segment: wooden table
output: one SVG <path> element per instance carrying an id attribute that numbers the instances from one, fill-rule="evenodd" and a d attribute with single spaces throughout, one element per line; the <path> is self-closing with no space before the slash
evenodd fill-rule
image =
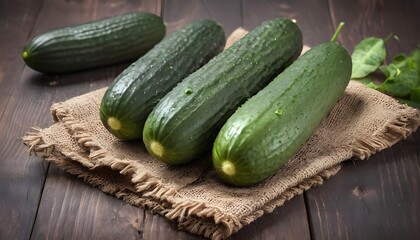
<path id="1" fill-rule="evenodd" d="M 177 230 L 175 225 L 164 218 L 128 204 L 87 185 L 77 178 L 43 162 L 35 156 L 30 155 L 20 139 L 31 126 L 46 127 L 52 123 L 49 108 L 52 103 L 64 100 L 108 85 L 128 64 L 120 65 L 73 74 L 50 76 L 38 73 L 26 67 L 21 57 L 22 48 L 30 38 L 52 28 L 75 24 L 131 11 L 148 11 L 161 15 L 167 24 L 168 34 L 194 19 L 211 18 L 221 23 L 228 35 L 239 25 L 251 30 L 264 20 L 280 16 L 296 19 L 304 35 L 304 43 L 312 46 L 329 40 L 338 23 L 343 20 L 346 24 L 338 40 L 351 52 L 356 43 L 365 37 L 372 36 L 384 37 L 391 33 L 398 34 L 400 41 L 389 41 L 389 56 L 399 52 L 409 53 L 420 41 L 420 0 L 397 0 L 330 1 L 324 0 L 302 1 L 200 0 L 143 1 L 121 0 L 0 0 L 0 130 L 0 239 L 195 239 L 199 237 Z M 365 161 L 349 161 L 344 163 L 341 171 L 321 186 L 314 188 L 295 198 L 273 212 L 262 217 L 233 236 L 232 239 L 420 239 L 420 130 L 407 139 Z"/>

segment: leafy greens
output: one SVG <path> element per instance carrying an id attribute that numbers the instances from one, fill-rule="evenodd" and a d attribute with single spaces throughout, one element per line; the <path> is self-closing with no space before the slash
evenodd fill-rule
<path id="1" fill-rule="evenodd" d="M 417 48 L 408 55 L 401 53 L 394 56 L 390 64 L 385 64 L 386 52 L 385 44 L 388 40 L 374 37 L 370 37 L 363 40 L 357 44 L 352 54 L 353 69 L 352 72 L 352 79 L 357 80 L 371 88 L 375 89 L 393 97 L 404 103 L 414 107 L 420 107 L 420 48 Z M 369 78 L 370 75 L 378 71 L 382 73 L 385 79 L 379 84 L 376 83 Z"/>
<path id="2" fill-rule="evenodd" d="M 357 45 L 352 55 L 353 70 L 352 71 L 352 78 L 361 78 L 365 77 L 379 68 L 384 61 L 386 56 L 386 52 L 384 40 L 379 38 L 370 37 L 363 40 Z"/>

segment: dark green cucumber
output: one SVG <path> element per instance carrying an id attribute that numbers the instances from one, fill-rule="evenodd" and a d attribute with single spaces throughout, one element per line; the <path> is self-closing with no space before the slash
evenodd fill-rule
<path id="1" fill-rule="evenodd" d="M 100 108 L 100 115 L 103 125 L 114 135 L 122 139 L 129 140 L 140 139 L 142 135 L 144 123 L 148 115 L 159 100 L 179 82 L 203 65 L 220 52 L 223 48 L 226 40 L 222 26 L 211 20 L 197 20 L 178 30 L 155 46 L 154 48 L 126 69 L 115 79 L 106 92 L 102 100 Z"/>
<path id="2" fill-rule="evenodd" d="M 27 65 L 33 69 L 41 72 L 50 73 L 67 73 L 137 59 L 162 40 L 165 34 L 166 28 L 161 18 L 151 13 L 129 13 L 83 24 L 75 26 L 61 28 L 50 31 L 35 37 L 25 47 L 22 56 Z"/>
<path id="3" fill-rule="evenodd" d="M 297 152 L 301 145 L 305 143 L 343 95 L 345 89 L 349 82 L 352 70 L 351 58 L 345 49 L 336 43 L 324 43 L 310 50 L 300 57 L 266 87 L 242 105 L 228 120 L 222 128 L 215 141 L 213 148 L 213 164 L 218 175 L 226 182 L 236 186 L 248 186 L 260 182 L 273 174 L 291 157 Z"/>
<path id="4" fill-rule="evenodd" d="M 149 116 L 145 124 L 143 135 L 143 140 L 149 153 L 164 162 L 170 164 L 181 164 L 191 161 L 206 152 L 211 152 L 212 144 L 217 133 L 221 126 L 240 104 L 257 92 L 277 75 L 282 69 L 299 55 L 302 47 L 302 33 L 296 24 L 289 20 L 279 18 L 265 22 L 214 58 L 207 64 L 186 78 L 161 100 Z"/>

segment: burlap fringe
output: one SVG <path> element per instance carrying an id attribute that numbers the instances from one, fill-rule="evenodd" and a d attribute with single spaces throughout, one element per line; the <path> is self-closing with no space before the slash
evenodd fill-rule
<path id="1" fill-rule="evenodd" d="M 51 144 L 46 144 L 43 140 L 41 133 L 42 129 L 37 127 L 32 127 L 32 132 L 27 132 L 25 136 L 22 139 L 25 145 L 29 147 L 29 154 L 34 153 L 38 156 L 44 158 L 50 156 L 53 149 L 53 145 Z"/>
<path id="2" fill-rule="evenodd" d="M 413 111 L 407 111 L 405 115 L 400 117 L 389 123 L 385 126 L 384 130 L 375 134 L 370 138 L 360 140 L 355 142 L 350 146 L 352 150 L 353 156 L 358 159 L 363 160 L 369 158 L 373 154 L 392 146 L 399 141 L 408 137 L 408 136 L 416 131 L 420 124 L 420 110 L 416 109 Z M 412 109 L 406 105 L 401 106 L 408 109 Z"/>
<path id="3" fill-rule="evenodd" d="M 50 162 L 57 164 L 60 168 L 82 179 L 87 183 L 102 190 L 102 191 L 122 199 L 130 204 L 147 208 L 153 212 L 158 213 L 178 223 L 179 228 L 212 239 L 225 239 L 245 226 L 263 215 L 272 211 L 294 197 L 313 187 L 321 184 L 340 170 L 340 164 L 325 170 L 316 175 L 304 180 L 296 186 L 291 187 L 260 209 L 251 214 L 240 219 L 228 215 L 219 209 L 208 207 L 205 203 L 192 201 L 186 202 L 181 200 L 181 196 L 176 190 L 165 187 L 161 180 L 149 174 L 138 171 L 137 163 L 132 161 L 117 159 L 111 156 L 72 116 L 64 104 L 53 105 L 53 118 L 62 122 L 71 134 L 83 148 L 89 150 L 88 160 L 78 154 L 55 151 L 54 145 L 45 143 L 42 137 L 41 129 L 35 128 L 23 138 L 24 143 L 28 146 L 30 151 Z M 420 110 L 411 116 L 406 116 L 389 123 L 384 132 L 378 133 L 370 139 L 356 142 L 351 146 L 354 156 L 360 159 L 365 159 L 372 154 L 390 146 L 415 131 L 420 124 Z M 134 189 L 122 189 L 108 179 L 103 179 L 88 172 L 103 165 L 125 176 L 129 176 Z"/>
<path id="4" fill-rule="evenodd" d="M 88 158 L 91 165 L 86 164 L 78 159 L 74 159 L 86 167 L 93 169 L 105 166 L 115 171 L 118 171 L 121 175 L 130 176 L 136 192 L 140 196 L 150 198 L 154 198 L 160 201 L 165 199 L 170 196 L 176 196 L 177 192 L 172 189 L 166 188 L 159 179 L 147 173 L 139 171 L 138 163 L 132 161 L 115 158 L 104 149 L 83 127 L 71 114 L 67 106 L 61 103 L 52 105 L 52 112 L 54 119 L 61 121 L 72 136 L 78 143 L 83 148 L 87 149 L 90 152 Z M 72 155 L 69 159 L 73 159 Z"/>
<path id="5" fill-rule="evenodd" d="M 262 209 L 254 211 L 252 214 L 239 219 L 227 215 L 218 209 L 207 207 L 204 203 L 196 202 L 179 202 L 172 205 L 172 209 L 165 214 L 166 217 L 177 222 L 180 227 L 192 233 L 216 240 L 225 239 L 227 238 L 266 213 L 270 213 L 277 207 L 282 206 L 287 201 L 311 188 L 322 184 L 324 180 L 329 178 L 337 173 L 341 169 L 341 165 L 337 165 L 323 171 L 318 174 L 304 180 L 297 185 L 289 188 L 263 207 Z M 212 224 L 205 224 L 202 219 L 208 219 Z M 213 226 L 217 224 L 217 228 Z"/>
<path id="6" fill-rule="evenodd" d="M 96 160 L 96 165 L 90 164 L 86 164 L 86 160 L 82 161 L 77 154 L 64 154 L 61 152 L 54 151 L 54 145 L 45 143 L 42 137 L 41 129 L 37 128 L 34 132 L 30 132 L 23 139 L 25 144 L 29 147 L 30 151 L 43 158 L 48 162 L 52 162 L 65 171 L 82 179 L 88 184 L 98 188 L 104 192 L 115 196 L 133 205 L 144 207 L 149 209 L 153 212 L 158 213 L 169 219 L 177 222 L 180 229 L 186 230 L 192 233 L 213 239 L 224 239 L 228 237 L 267 212 L 271 212 L 277 207 L 283 205 L 285 201 L 289 200 L 295 196 L 301 194 L 306 190 L 314 186 L 322 184 L 323 180 L 335 174 L 340 168 L 340 165 L 327 170 L 319 174 L 303 181 L 298 185 L 287 190 L 263 208 L 242 219 L 238 219 L 225 213 L 218 209 L 209 207 L 204 203 L 191 201 L 189 202 L 181 201 L 177 192 L 173 189 L 165 188 L 160 180 L 146 173 L 139 172 L 135 163 L 130 161 L 116 159 L 108 155 L 97 143 L 89 141 L 77 141 L 81 144 L 90 142 L 89 146 L 95 146 L 95 151 L 103 150 Z M 121 174 L 131 176 L 131 181 L 134 187 L 133 191 L 126 189 L 119 188 L 107 179 L 100 178 L 89 173 L 89 171 L 101 166 L 106 166 L 113 170 L 117 171 Z M 66 125 L 75 134 L 84 138 L 89 137 L 87 133 L 82 134 L 83 129 L 71 117 L 65 116 L 68 111 L 56 111 L 60 112 L 59 119 L 62 121 L 68 121 Z M 71 125 L 76 123 L 76 127 Z M 150 202 L 150 197 L 154 200 Z"/>

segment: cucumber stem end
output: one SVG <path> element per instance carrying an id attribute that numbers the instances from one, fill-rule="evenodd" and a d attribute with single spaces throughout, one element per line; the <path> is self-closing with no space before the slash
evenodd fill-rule
<path id="1" fill-rule="evenodd" d="M 337 38 L 341 31 L 344 25 L 344 22 L 340 22 L 336 30 L 331 39 L 331 42 L 335 42 L 337 39 Z"/>

